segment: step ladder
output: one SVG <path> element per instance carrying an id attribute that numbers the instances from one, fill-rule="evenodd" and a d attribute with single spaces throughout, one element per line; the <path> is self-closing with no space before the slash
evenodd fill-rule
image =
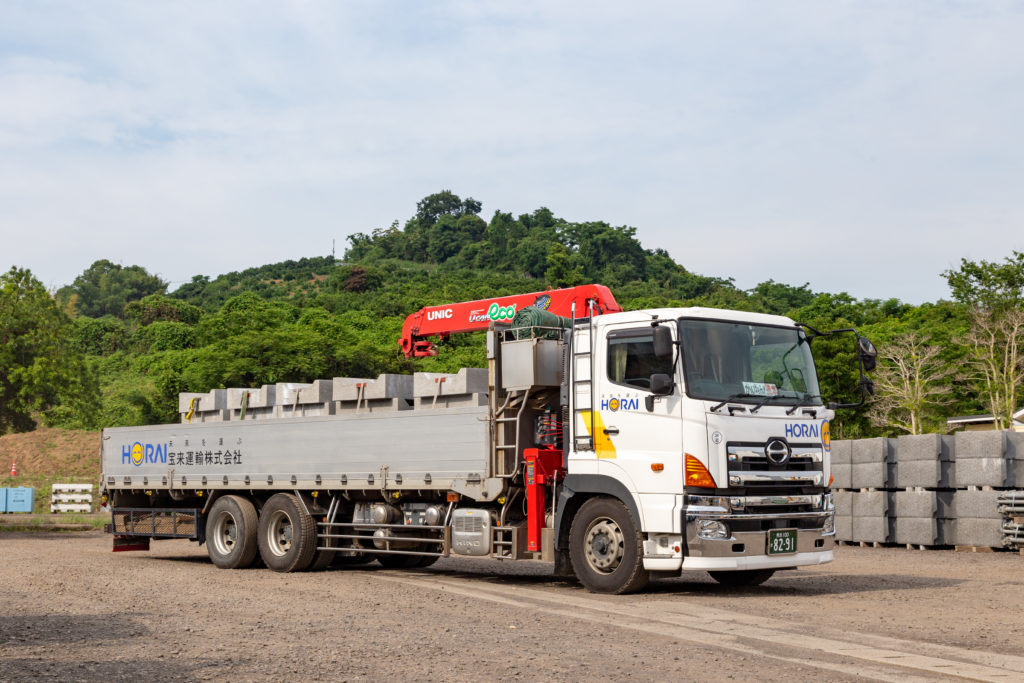
<path id="1" fill-rule="evenodd" d="M 594 306 L 593 301 L 588 301 L 585 344 L 579 341 L 575 307 L 574 303 L 572 309 L 572 330 L 569 355 L 571 379 L 571 397 L 573 404 L 571 423 L 573 449 L 577 451 L 594 451 L 593 435 L 595 422 L 594 415 L 594 366 L 593 331 Z M 578 429 L 580 424 L 587 425 L 581 434 Z"/>

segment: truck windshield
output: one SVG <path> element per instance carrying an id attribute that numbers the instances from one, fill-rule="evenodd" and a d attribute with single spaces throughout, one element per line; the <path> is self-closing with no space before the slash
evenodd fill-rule
<path id="1" fill-rule="evenodd" d="M 694 398 L 718 401 L 727 400 L 746 403 L 766 403 L 821 405 L 820 393 L 808 340 L 801 329 L 794 327 L 779 327 L 722 321 L 683 319 L 679 321 L 679 333 L 688 395 Z"/>

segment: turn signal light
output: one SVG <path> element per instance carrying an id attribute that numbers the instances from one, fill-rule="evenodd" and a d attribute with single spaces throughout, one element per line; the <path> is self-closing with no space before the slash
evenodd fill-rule
<path id="1" fill-rule="evenodd" d="M 685 454 L 685 486 L 716 489 L 717 486 L 712 476 L 704 465 L 695 457 L 689 454 Z"/>
<path id="2" fill-rule="evenodd" d="M 834 481 L 834 475 L 830 474 L 830 479 L 828 485 L 830 487 L 831 487 Z"/>
<path id="3" fill-rule="evenodd" d="M 651 470 L 654 472 L 660 472 L 664 470 L 664 464 L 662 463 L 652 463 L 651 466 Z"/>

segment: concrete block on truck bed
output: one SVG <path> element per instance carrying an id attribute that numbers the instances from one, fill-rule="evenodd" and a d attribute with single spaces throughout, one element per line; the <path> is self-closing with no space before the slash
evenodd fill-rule
<path id="1" fill-rule="evenodd" d="M 242 419 L 243 403 L 245 408 L 244 419 L 265 419 L 273 417 L 274 407 L 276 403 L 276 385 L 271 384 L 256 388 L 231 388 L 227 389 L 228 408 L 231 412 L 231 420 Z"/>
<path id="2" fill-rule="evenodd" d="M 959 488 L 970 486 L 981 486 L 1002 487 L 1012 485 L 1010 482 L 1012 470 L 1008 471 L 1008 464 L 1013 461 L 993 457 L 995 458 L 961 459 L 956 462 L 955 473 L 955 486 Z"/>
<path id="3" fill-rule="evenodd" d="M 960 461 L 967 459 L 1002 459 L 1006 451 L 1006 431 L 961 431 L 954 434 L 955 452 L 955 460 Z"/>
<path id="4" fill-rule="evenodd" d="M 414 373 L 414 392 L 416 409 L 423 408 L 463 406 L 482 406 L 488 404 L 488 370 L 479 368 L 462 368 L 457 374 L 435 373 Z"/>
<path id="5" fill-rule="evenodd" d="M 188 392 L 179 394 L 179 411 L 182 423 L 220 422 L 230 419 L 230 413 L 227 409 L 227 389 L 214 389 L 209 392 L 200 394 Z"/>
<path id="6" fill-rule="evenodd" d="M 7 512 L 12 513 L 31 513 L 33 510 L 35 489 L 30 487 L 14 487 L 7 490 Z"/>
<path id="7" fill-rule="evenodd" d="M 989 547 L 1002 547 L 1003 543 L 1002 522 L 1000 518 L 991 519 L 959 518 L 954 521 L 954 531 L 952 544 L 957 545 Z"/>
<path id="8" fill-rule="evenodd" d="M 333 399 L 333 380 L 321 379 L 299 388 L 297 399 L 288 415 L 300 417 L 317 417 L 335 414 Z"/>
<path id="9" fill-rule="evenodd" d="M 832 442 L 830 451 L 832 474 L 834 478 L 832 486 L 835 489 L 845 489 L 852 488 L 852 441 L 848 440 L 838 440 Z"/>
<path id="10" fill-rule="evenodd" d="M 413 379 L 412 375 L 382 374 L 375 379 L 361 378 L 333 378 L 333 403 L 337 414 L 351 412 L 391 412 L 411 409 L 413 400 Z"/>
<path id="11" fill-rule="evenodd" d="M 952 516 L 958 519 L 972 518 L 977 519 L 998 519 L 1002 516 L 998 510 L 998 499 L 1002 492 L 998 491 L 968 491 L 958 490 L 953 493 L 953 512 Z"/>

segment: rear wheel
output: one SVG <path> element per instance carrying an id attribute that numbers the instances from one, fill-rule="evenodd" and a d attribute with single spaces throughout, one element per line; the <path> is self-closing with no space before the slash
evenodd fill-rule
<path id="1" fill-rule="evenodd" d="M 230 569 L 251 567 L 258 551 L 257 536 L 258 519 L 254 506 L 248 499 L 239 496 L 229 495 L 218 498 L 214 503 L 207 517 L 206 528 L 206 543 L 209 556 L 217 567 Z"/>
<path id="2" fill-rule="evenodd" d="M 316 527 L 313 519 L 302 507 L 294 495 L 279 493 L 271 497 L 263 507 L 259 521 L 258 542 L 260 555 L 268 568 L 280 572 L 288 572 L 301 571 L 310 566 L 316 552 Z"/>
<path id="3" fill-rule="evenodd" d="M 570 531 L 570 556 L 574 572 L 584 586 L 591 592 L 621 594 L 641 590 L 649 582 L 649 575 L 642 565 L 642 537 L 628 509 L 617 499 L 600 497 L 591 499 L 585 502 L 575 516 Z"/>
<path id="4" fill-rule="evenodd" d="M 736 587 L 750 587 L 760 585 L 772 577 L 775 572 L 775 569 L 762 569 L 760 570 L 716 571 L 709 572 L 710 576 L 723 586 Z"/>

